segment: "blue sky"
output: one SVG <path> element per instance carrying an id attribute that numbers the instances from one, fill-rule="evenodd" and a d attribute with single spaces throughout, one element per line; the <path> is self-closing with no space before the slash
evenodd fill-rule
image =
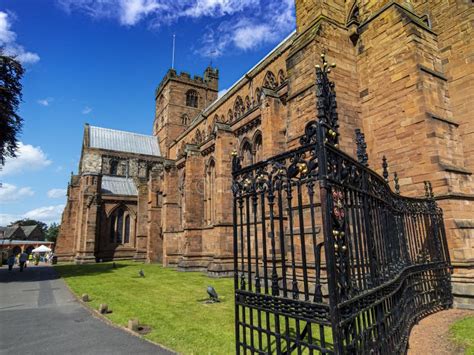
<path id="1" fill-rule="evenodd" d="M 294 0 L 24 0 L 0 0 L 0 45 L 23 62 L 26 71 L 23 82 L 23 103 L 19 112 L 25 120 L 18 159 L 8 159 L 0 174 L 0 225 L 4 225 L 16 219 L 30 217 L 49 223 L 59 221 L 66 200 L 65 191 L 71 172 L 77 173 L 84 123 L 147 134 L 151 134 L 154 112 L 154 90 L 171 65 L 172 36 L 176 33 L 176 70 L 200 75 L 211 62 L 220 69 L 220 90 L 225 90 L 294 29 Z"/>

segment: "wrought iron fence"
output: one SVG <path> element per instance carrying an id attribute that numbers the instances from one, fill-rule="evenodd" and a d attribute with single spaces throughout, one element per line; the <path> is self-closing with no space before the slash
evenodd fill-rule
<path id="1" fill-rule="evenodd" d="M 442 214 L 433 197 L 430 183 L 426 183 L 426 197 L 422 199 L 403 197 L 399 194 L 398 176 L 394 175 L 395 193 L 389 187 L 387 163 L 384 157 L 382 177 L 369 169 L 365 143 L 361 131 L 356 131 L 358 161 L 338 149 L 339 134 L 334 85 L 328 78 L 329 67 L 323 56 L 323 66 L 317 69 L 318 121 L 308 122 L 299 148 L 247 167 L 242 167 L 238 155 L 233 158 L 235 323 L 237 353 L 271 353 L 386 354 L 405 353 L 410 329 L 419 318 L 443 308 L 451 307 L 450 264 Z"/>

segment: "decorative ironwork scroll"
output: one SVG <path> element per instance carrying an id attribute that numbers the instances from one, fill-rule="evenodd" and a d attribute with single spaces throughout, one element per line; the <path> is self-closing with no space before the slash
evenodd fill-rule
<path id="1" fill-rule="evenodd" d="M 364 133 L 362 133 L 360 129 L 355 129 L 356 136 L 357 154 L 358 162 L 362 164 L 363 165 L 368 167 L 368 162 L 367 145 L 365 141 L 365 137 Z"/>
<path id="2" fill-rule="evenodd" d="M 237 153 L 233 154 L 232 168 L 234 265 L 236 353 L 318 354 L 402 354 L 406 352 L 410 328 L 423 316 L 452 305 L 450 282 L 450 262 L 441 208 L 437 207 L 430 182 L 425 184 L 425 198 L 411 198 L 400 196 L 399 176 L 394 172 L 394 193 L 388 183 L 388 164 L 384 156 L 381 176 L 368 168 L 366 146 L 361 131 L 357 133 L 357 161 L 338 149 L 338 127 L 334 85 L 329 79 L 330 68 L 322 55 L 323 65 L 316 68 L 318 121 L 309 121 L 300 140 L 301 146 L 250 166 L 242 167 Z"/>

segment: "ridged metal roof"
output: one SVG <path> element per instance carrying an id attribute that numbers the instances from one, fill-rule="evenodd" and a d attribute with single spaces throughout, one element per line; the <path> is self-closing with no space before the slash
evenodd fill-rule
<path id="1" fill-rule="evenodd" d="M 93 126 L 89 126 L 89 139 L 90 147 L 115 151 L 132 153 L 156 156 L 160 156 L 160 151 L 157 138 L 153 136 L 149 136 L 135 133 L 104 128 Z"/>
<path id="2" fill-rule="evenodd" d="M 123 177 L 110 176 L 104 175 L 102 178 L 102 184 L 101 189 L 103 194 L 123 195 L 132 196 L 137 196 L 138 192 L 135 184 L 132 179 Z"/>

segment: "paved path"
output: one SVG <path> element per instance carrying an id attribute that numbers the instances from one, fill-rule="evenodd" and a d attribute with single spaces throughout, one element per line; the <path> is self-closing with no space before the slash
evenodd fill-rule
<path id="1" fill-rule="evenodd" d="M 7 267 L 3 265 L 0 269 L 0 354 L 138 354 L 171 354 L 170 352 L 132 335 L 125 331 L 111 326 L 96 318 L 78 302 L 70 292 L 51 266 L 29 267 L 21 274 L 16 266 L 13 272 L 8 272 Z"/>

